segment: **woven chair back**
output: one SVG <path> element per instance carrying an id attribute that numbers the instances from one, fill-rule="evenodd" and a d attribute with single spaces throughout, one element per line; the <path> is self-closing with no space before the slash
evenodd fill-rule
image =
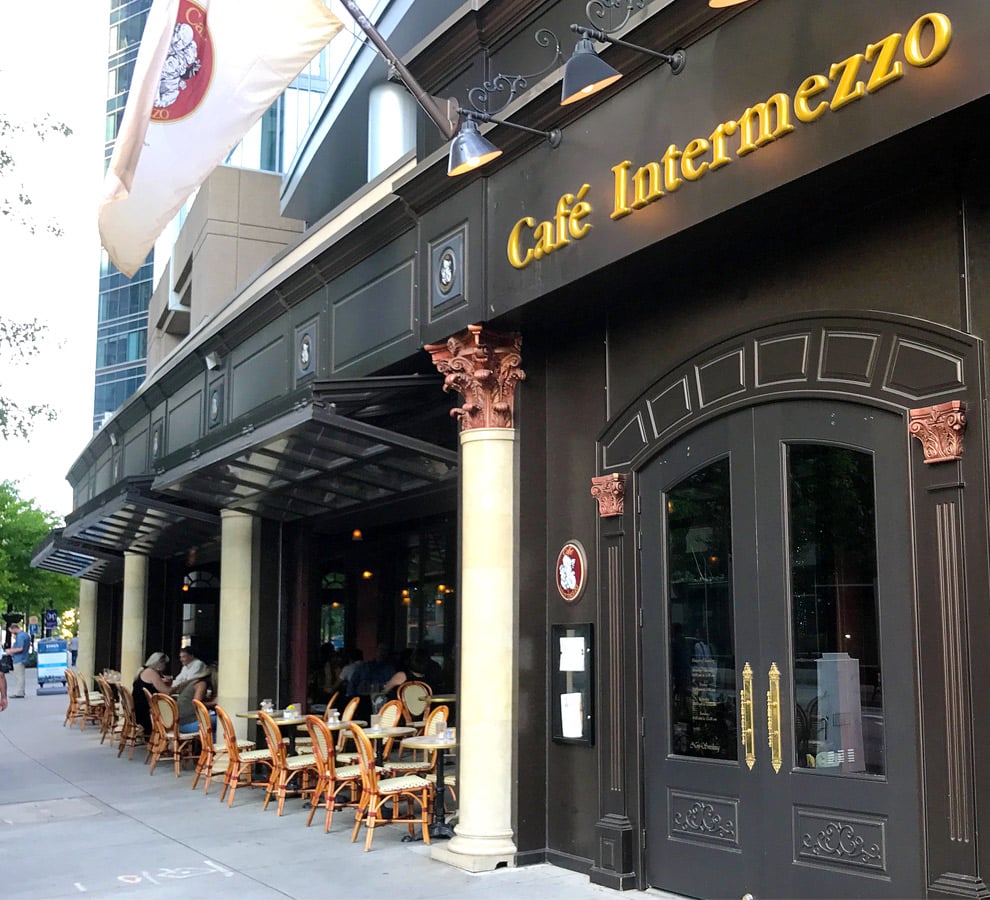
<path id="1" fill-rule="evenodd" d="M 286 753 L 280 729 L 272 717 L 263 711 L 259 711 L 258 718 L 263 730 L 273 761 L 277 765 L 285 766 L 285 759 Z"/>
<path id="2" fill-rule="evenodd" d="M 176 701 L 170 696 L 162 693 L 157 693 L 152 696 L 154 704 L 153 708 L 157 710 L 159 718 L 163 731 L 167 734 L 172 735 L 177 732 L 178 724 L 178 709 Z"/>
<path id="3" fill-rule="evenodd" d="M 308 715 L 306 719 L 306 726 L 313 743 L 313 753 L 317 761 L 319 771 L 324 775 L 334 776 L 334 747 L 333 734 L 324 721 L 319 717 Z"/>
<path id="4" fill-rule="evenodd" d="M 392 700 L 385 703 L 379 711 L 381 728 L 391 728 L 399 725 L 402 718 L 403 710 L 401 701 L 397 700 Z"/>
<path id="5" fill-rule="evenodd" d="M 376 795 L 378 791 L 378 785 L 375 755 L 369 738 L 365 735 L 364 731 L 360 726 L 352 725 L 351 729 L 358 752 L 358 761 L 361 773 L 362 787 L 369 795 Z"/>
<path id="6" fill-rule="evenodd" d="M 422 718 L 427 708 L 427 700 L 433 694 L 430 686 L 424 682 L 415 680 L 409 680 L 400 685 L 397 692 L 397 697 L 402 703 L 409 717 L 410 721 Z"/>
<path id="7" fill-rule="evenodd" d="M 193 704 L 197 722 L 202 749 L 205 751 L 214 751 L 213 731 L 213 727 L 207 707 L 200 701 L 194 698 Z"/>
<path id="8" fill-rule="evenodd" d="M 236 734 L 233 724 L 229 716 L 222 707 L 216 705 L 215 710 L 222 729 L 225 745 L 229 758 L 236 763 L 240 764 L 240 757 Z"/>
<path id="9" fill-rule="evenodd" d="M 341 721 L 351 721 L 355 715 L 360 701 L 360 697 L 354 697 L 349 700 L 344 709 L 341 715 Z"/>
<path id="10" fill-rule="evenodd" d="M 136 725 L 133 697 L 130 690 L 125 684 L 120 684 L 117 689 L 120 700 L 122 714 L 123 718 L 128 725 Z"/>
<path id="11" fill-rule="evenodd" d="M 449 708 L 445 705 L 439 705 L 432 708 L 426 720 L 423 733 L 426 735 L 432 735 L 437 733 L 438 727 L 440 721 L 449 722 Z"/>

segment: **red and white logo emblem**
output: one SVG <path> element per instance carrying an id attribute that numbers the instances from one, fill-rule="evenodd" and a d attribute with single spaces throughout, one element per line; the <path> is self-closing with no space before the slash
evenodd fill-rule
<path id="1" fill-rule="evenodd" d="M 556 583 L 558 591 L 563 599 L 570 603 L 574 602 L 579 598 L 585 587 L 587 571 L 587 563 L 585 553 L 581 544 L 576 541 L 572 541 L 565 544 L 558 555 L 556 565 Z"/>
<path id="2" fill-rule="evenodd" d="M 213 73 L 214 59 L 213 44 L 207 25 L 206 10 L 192 0 L 181 0 L 177 20 L 172 33 L 168 53 L 162 69 L 151 118 L 160 122 L 180 120 L 195 111 L 207 92 Z"/>

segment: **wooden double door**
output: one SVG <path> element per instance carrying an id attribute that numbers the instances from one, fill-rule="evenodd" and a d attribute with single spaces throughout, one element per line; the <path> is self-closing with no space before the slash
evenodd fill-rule
<path id="1" fill-rule="evenodd" d="M 644 728 L 647 870 L 650 885 L 696 897 L 918 897 L 924 893 L 917 709 L 918 697 L 906 430 L 900 415 L 848 403 L 801 400 L 747 408 L 702 426 L 667 448 L 642 471 L 639 482 L 644 666 Z"/>

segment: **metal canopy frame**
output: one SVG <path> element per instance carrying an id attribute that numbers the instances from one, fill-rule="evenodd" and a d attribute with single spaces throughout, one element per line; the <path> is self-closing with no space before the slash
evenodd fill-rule
<path id="1" fill-rule="evenodd" d="M 64 529 L 56 528 L 33 551 L 31 566 L 85 580 L 100 581 L 113 581 L 122 577 L 123 567 L 123 553 L 108 551 L 64 537 Z"/>
<path id="2" fill-rule="evenodd" d="M 428 495 L 453 487 L 457 474 L 456 428 L 452 425 L 435 376 L 388 376 L 357 379 L 313 381 L 306 397 L 261 424 L 231 426 L 212 447 L 162 471 L 151 485 L 156 492 L 178 496 L 209 508 L 233 509 L 284 522 L 302 518 L 332 517 L 399 500 Z M 446 436 L 452 446 L 443 446 L 435 440 Z"/>
<path id="3" fill-rule="evenodd" d="M 32 566 L 97 581 L 119 580 L 125 550 L 163 559 L 220 543 L 220 509 L 229 508 L 285 522 L 302 518 L 329 518 L 405 500 L 429 497 L 455 487 L 458 468 L 456 432 L 434 376 L 396 376 L 315 381 L 263 421 L 246 423 L 242 420 L 210 433 L 208 450 L 198 444 L 183 461 L 164 459 L 159 474 L 127 478 L 80 507 L 34 551 Z M 435 442 L 438 436 L 451 446 Z"/>
<path id="4" fill-rule="evenodd" d="M 166 557 L 184 551 L 193 545 L 207 543 L 219 538 L 220 518 L 217 513 L 179 503 L 173 498 L 159 495 L 153 490 L 150 476 L 129 478 L 100 495 L 67 517 L 63 537 L 89 547 L 119 553 L 130 550 L 152 556 Z"/>

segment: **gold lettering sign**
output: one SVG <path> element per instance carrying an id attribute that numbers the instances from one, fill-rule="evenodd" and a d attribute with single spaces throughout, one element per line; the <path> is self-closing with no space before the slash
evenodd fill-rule
<path id="1" fill-rule="evenodd" d="M 736 157 L 744 157 L 796 130 L 796 123 L 811 124 L 903 78 L 904 63 L 917 69 L 935 65 L 948 51 L 952 35 L 952 25 L 946 14 L 934 12 L 921 15 L 904 34 L 895 32 L 843 60 L 830 64 L 828 74 L 814 73 L 805 78 L 791 95 L 781 91 L 744 109 L 736 119 L 718 123 L 707 137 L 695 137 L 684 145 L 670 144 L 659 158 L 634 168 L 632 160 L 625 160 L 611 167 L 613 185 L 612 220 L 621 219 L 732 163 Z M 517 220 L 510 233 L 506 252 L 511 266 L 520 269 L 588 234 L 592 223 L 583 221 L 593 210 L 585 198 L 590 188 L 586 182 L 576 195 L 564 194 L 558 202 L 554 219 L 537 223 L 530 215 Z"/>
<path id="2" fill-rule="evenodd" d="M 591 213 L 591 205 L 583 199 L 590 189 L 590 184 L 584 183 L 576 195 L 567 193 L 559 198 L 554 219 L 537 223 L 530 215 L 519 219 L 510 231 L 507 247 L 507 254 L 510 264 L 519 269 L 526 267 L 531 262 L 570 244 L 571 239 L 578 240 L 584 237 L 591 228 L 591 223 L 582 221 Z M 524 249 L 524 244 L 532 244 Z"/>

